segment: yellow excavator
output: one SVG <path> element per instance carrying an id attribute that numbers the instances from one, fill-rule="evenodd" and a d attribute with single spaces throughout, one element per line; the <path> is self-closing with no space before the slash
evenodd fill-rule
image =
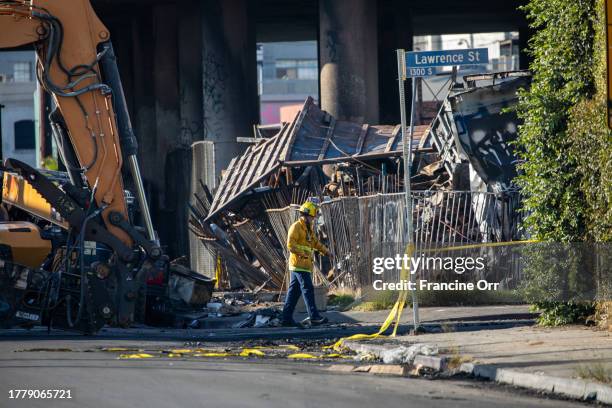
<path id="1" fill-rule="evenodd" d="M 2 167 L 2 199 L 4 206 L 21 211 L 28 219 L 0 221 L 0 325 L 6 327 L 24 324 L 39 324 L 91 333 L 108 323 L 126 326 L 139 317 L 139 309 L 147 279 L 167 278 L 169 263 L 159 245 L 148 208 L 137 158 L 137 142 L 131 125 L 109 32 L 96 15 L 88 0 L 36 0 L 0 1 L 0 48 L 12 48 L 32 44 L 37 52 L 36 75 L 41 85 L 52 97 L 55 107 L 49 118 L 60 156 L 67 170 L 68 179 L 63 180 L 14 159 L 6 159 Z M 125 195 L 122 173 L 124 163 L 129 168 L 136 196 Z M 134 197 L 144 226 L 137 227 L 128 208 Z"/>

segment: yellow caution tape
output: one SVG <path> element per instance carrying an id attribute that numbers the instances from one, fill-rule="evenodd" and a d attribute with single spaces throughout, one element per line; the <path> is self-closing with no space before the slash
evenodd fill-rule
<path id="1" fill-rule="evenodd" d="M 391 310 L 389 314 L 380 328 L 375 334 L 356 334 L 348 337 L 342 338 L 332 345 L 323 348 L 331 348 L 337 351 L 342 351 L 344 341 L 349 340 L 355 340 L 374 339 L 383 336 L 395 319 L 395 322 L 391 337 L 395 337 L 398 329 L 401 316 L 407 300 L 408 290 L 402 289 L 399 294 L 398 299 Z M 490 243 L 473 244 L 451 247 L 423 250 L 423 252 L 444 251 L 450 251 L 464 249 L 469 249 L 485 247 L 493 247 L 534 243 L 541 242 L 537 240 L 526 240 L 522 241 L 514 241 Z M 405 253 L 411 258 L 415 251 L 414 243 L 411 242 L 407 245 Z M 403 264 L 400 274 L 400 280 L 405 280 L 408 276 L 408 272 Z"/>
<path id="2" fill-rule="evenodd" d="M 301 349 L 297 346 L 289 344 L 290 345 L 282 345 L 278 346 L 280 347 L 291 350 L 299 350 Z"/>
<path id="3" fill-rule="evenodd" d="M 220 352 L 220 349 L 210 349 L 198 348 L 194 350 L 194 353 L 207 353 L 216 352 Z"/>
<path id="4" fill-rule="evenodd" d="M 225 357 L 232 356 L 233 354 L 225 352 L 208 352 L 206 353 L 197 353 L 193 354 L 193 356 L 198 357 Z"/>
<path id="5" fill-rule="evenodd" d="M 405 303 L 407 295 L 407 290 L 402 290 L 399 295 L 398 299 L 391 310 L 389 314 L 378 331 L 378 332 L 371 334 L 357 334 L 338 340 L 331 348 L 337 351 L 342 351 L 344 342 L 347 340 L 353 340 L 374 339 L 383 336 L 395 319 L 395 326 L 391 336 L 395 336 L 398 328 L 400 319 Z M 406 254 L 410 257 L 414 254 L 414 243 L 408 243 L 406 250 Z M 400 279 L 406 279 L 407 272 L 404 264 L 402 267 L 400 274 Z"/>
<path id="6" fill-rule="evenodd" d="M 243 357 L 247 357 L 254 356 L 262 357 L 266 355 L 261 351 L 257 349 L 250 348 L 244 348 L 239 355 Z"/>
<path id="7" fill-rule="evenodd" d="M 465 249 L 473 249 L 485 247 L 493 247 L 504 246 L 519 245 L 533 243 L 538 243 L 542 241 L 536 240 L 524 240 L 522 241 L 513 241 L 499 242 L 485 243 L 465 245 L 450 247 L 444 247 L 427 249 L 422 251 L 423 252 L 449 251 Z"/>
<path id="8" fill-rule="evenodd" d="M 136 359 L 151 358 L 155 357 L 153 355 L 145 353 L 136 353 L 134 354 L 122 354 L 118 357 L 121 359 Z"/>
<path id="9" fill-rule="evenodd" d="M 315 359 L 320 357 L 311 354 L 303 353 L 294 353 L 296 354 L 291 354 L 286 357 L 289 359 Z"/>
<path id="10" fill-rule="evenodd" d="M 170 353 L 169 352 L 168 357 L 182 357 L 182 354 L 178 353 Z"/>
<path id="11" fill-rule="evenodd" d="M 192 353 L 195 351 L 191 349 L 173 349 L 168 352 L 178 354 L 185 354 Z"/>
<path id="12" fill-rule="evenodd" d="M 103 348 L 100 350 L 107 352 L 113 352 L 130 351 L 138 351 L 137 349 L 133 349 L 120 347 L 111 347 L 107 348 Z"/>

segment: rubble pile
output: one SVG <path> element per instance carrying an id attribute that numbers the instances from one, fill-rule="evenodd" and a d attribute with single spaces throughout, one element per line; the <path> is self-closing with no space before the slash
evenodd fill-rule
<path id="1" fill-rule="evenodd" d="M 297 208 L 307 199 L 319 202 L 321 210 L 318 233 L 331 250 L 331 258 L 316 259 L 313 278 L 316 286 L 357 288 L 370 283 L 371 271 L 364 267 L 380 242 L 405 243 L 404 190 L 403 141 L 399 126 L 361 124 L 338 120 L 317 107 L 312 98 L 308 98 L 292 122 L 283 124 L 274 136 L 262 137 L 243 154 L 232 160 L 214 194 L 202 182 L 191 206 L 190 228 L 216 263 L 216 274 L 220 288 L 281 291 L 286 288 L 286 231 L 298 217 Z M 510 240 L 518 236 L 519 196 L 511 184 L 514 157 L 508 142 L 516 136 L 517 115 L 505 109 L 516 103 L 516 89 L 529 83 L 529 74 L 519 72 L 464 78 L 465 87 L 454 83 L 432 123 L 417 124 L 410 138 L 413 152 L 410 171 L 415 229 L 415 241 L 423 243 L 468 243 Z M 386 249 L 395 253 L 404 249 L 399 247 Z M 476 82 L 485 79 L 486 85 L 477 87 Z"/>

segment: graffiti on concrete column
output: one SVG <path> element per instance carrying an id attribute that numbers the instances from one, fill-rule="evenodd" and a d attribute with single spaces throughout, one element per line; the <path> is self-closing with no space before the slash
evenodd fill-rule
<path id="1" fill-rule="evenodd" d="M 337 31 L 333 30 L 326 30 L 326 41 L 325 45 L 327 52 L 327 56 L 330 62 L 334 63 L 338 62 L 338 48 L 340 45 L 339 37 Z"/>
<path id="2" fill-rule="evenodd" d="M 224 97 L 226 93 L 228 78 L 228 73 L 221 59 L 213 52 L 205 52 L 203 67 L 203 93 L 204 113 L 203 128 L 204 138 L 209 138 L 219 134 L 222 128 L 223 119 L 218 117 L 225 109 L 225 102 Z"/>
<path id="3" fill-rule="evenodd" d="M 188 91 L 189 87 L 185 84 L 182 84 L 180 90 L 181 121 L 180 126 L 180 144 L 184 146 L 190 146 L 193 142 L 202 138 L 202 132 L 203 132 L 201 120 L 199 120 L 200 114 L 192 111 L 195 109 L 196 102 L 195 97 L 192 92 Z M 197 107 L 198 111 L 202 107 Z"/>
<path id="4" fill-rule="evenodd" d="M 199 135 L 203 130 L 202 124 L 195 120 L 191 120 L 188 118 L 181 120 L 181 130 L 180 128 L 181 136 L 181 141 L 187 144 L 191 144 L 194 141 L 199 140 Z"/>

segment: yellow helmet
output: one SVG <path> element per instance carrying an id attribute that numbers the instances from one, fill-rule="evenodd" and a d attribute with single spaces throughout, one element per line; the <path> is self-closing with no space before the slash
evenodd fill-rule
<path id="1" fill-rule="evenodd" d="M 310 216 L 315 217 L 317 213 L 318 209 L 317 205 L 311 201 L 305 201 L 301 207 L 300 206 L 299 212 Z"/>

